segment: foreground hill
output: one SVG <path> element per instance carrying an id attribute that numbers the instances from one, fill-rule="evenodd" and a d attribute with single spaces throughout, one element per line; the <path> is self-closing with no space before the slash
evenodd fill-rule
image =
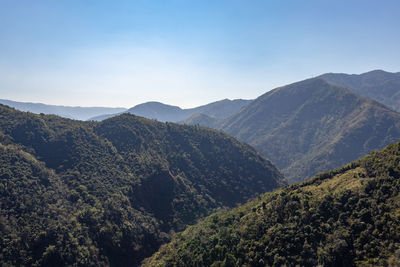
<path id="1" fill-rule="evenodd" d="M 0 99 L 0 104 L 6 105 L 17 109 L 21 111 L 26 111 L 38 114 L 42 113 L 47 114 L 52 114 L 60 116 L 67 118 L 81 120 L 86 120 L 92 117 L 107 113 L 113 114 L 123 112 L 127 110 L 124 108 L 119 108 L 97 107 L 78 107 L 64 106 L 50 105 L 39 103 L 19 102 L 8 100 Z"/>
<path id="2" fill-rule="evenodd" d="M 343 74 L 341 73 L 330 73 L 319 76 L 319 78 L 323 79 L 329 82 L 348 89 L 358 94 L 375 100 L 399 112 L 400 112 L 400 73 L 392 73 L 379 70 L 372 71 L 358 75 Z"/>
<path id="3" fill-rule="evenodd" d="M 346 89 L 328 83 L 320 79 L 310 79 L 272 90 L 261 96 L 245 107 L 241 111 L 227 119 L 218 128 L 250 144 L 269 158 L 283 172 L 290 182 L 295 182 L 312 176 L 319 172 L 335 168 L 357 159 L 373 150 L 380 149 L 391 143 L 400 140 L 400 115 L 379 103 L 359 96 Z"/>
<path id="4" fill-rule="evenodd" d="M 222 119 L 226 118 L 237 112 L 246 105 L 252 101 L 250 100 L 237 99 L 235 100 L 224 99 L 201 106 L 188 109 L 182 109 L 179 107 L 165 104 L 158 102 L 148 102 L 134 106 L 125 112 L 147 118 L 165 122 L 179 122 L 188 118 L 196 114 L 202 114 L 213 118 Z M 104 115 L 91 118 L 91 120 L 100 121 L 115 116 L 115 114 L 110 114 L 108 115 Z"/>
<path id="5" fill-rule="evenodd" d="M 182 229 L 187 225 L 221 207 L 232 207 L 259 193 L 271 190 L 284 184 L 282 176 L 272 164 L 249 146 L 220 132 L 203 128 L 161 123 L 127 114 L 106 120 L 100 123 L 68 120 L 57 116 L 43 115 L 22 112 L 0 105 L 0 261 L 2 265 L 67 266 L 75 265 L 84 266 L 135 266 L 145 257 L 150 256 L 160 245 L 168 240 L 171 233 Z"/>
<path id="6" fill-rule="evenodd" d="M 206 218 L 196 225 L 175 236 L 171 243 L 164 246 L 151 258 L 146 260 L 143 266 L 400 266 L 400 143 L 389 146 L 381 151 L 372 153 L 366 157 L 336 170 L 320 174 L 304 182 L 262 195 L 255 200 L 230 211 L 221 211 Z"/>

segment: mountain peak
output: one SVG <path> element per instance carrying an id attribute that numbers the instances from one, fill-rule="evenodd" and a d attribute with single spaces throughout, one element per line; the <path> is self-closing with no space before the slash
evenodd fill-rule
<path id="1" fill-rule="evenodd" d="M 375 100 L 399 112 L 400 110 L 400 77 L 399 73 L 394 73 L 381 70 L 375 70 L 357 75 L 358 74 L 352 74 L 352 75 L 340 73 L 332 73 L 324 74 L 319 77 L 333 84 L 344 87 L 359 95 Z"/>
<path id="2" fill-rule="evenodd" d="M 269 91 L 255 100 L 238 113 L 223 122 L 221 129 L 226 132 L 252 145 L 270 159 L 279 167 L 291 182 L 302 180 L 324 170 L 337 167 L 368 153 L 372 149 L 379 149 L 400 139 L 400 114 L 394 112 L 377 102 L 357 95 L 347 89 L 319 78 L 314 78 L 298 82 Z"/>
<path id="3" fill-rule="evenodd" d="M 144 108 L 154 107 L 158 108 L 171 109 L 180 110 L 181 108 L 177 106 L 170 105 L 155 101 L 150 101 L 148 102 L 142 103 L 135 106 L 129 109 L 130 110 L 134 110 L 136 109 L 146 107 Z"/>
<path id="4" fill-rule="evenodd" d="M 359 74 L 362 75 L 377 74 L 393 74 L 393 73 L 385 71 L 380 69 L 375 69 L 377 70 L 373 70 L 365 73 Z"/>

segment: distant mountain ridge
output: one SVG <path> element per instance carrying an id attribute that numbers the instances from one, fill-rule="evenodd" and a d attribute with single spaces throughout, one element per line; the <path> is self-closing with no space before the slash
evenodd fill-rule
<path id="1" fill-rule="evenodd" d="M 270 159 L 277 165 L 292 183 L 314 175 L 319 172 L 338 167 L 367 154 L 372 150 L 380 149 L 391 143 L 400 140 L 400 114 L 375 101 L 359 96 L 344 88 L 330 84 L 321 79 L 310 79 L 272 90 L 261 96 L 238 113 L 224 122 L 220 129 L 252 145 Z"/>
<path id="2" fill-rule="evenodd" d="M 197 113 L 182 121 L 180 123 L 184 124 L 193 125 L 197 125 L 210 128 L 219 129 L 221 124 L 223 123 L 224 119 L 220 119 L 208 116 L 204 114 L 198 113 Z"/>
<path id="3" fill-rule="evenodd" d="M 139 116 L 164 122 L 166 121 L 171 122 L 179 122 L 184 120 L 195 114 L 203 114 L 214 118 L 223 119 L 232 115 L 251 102 L 252 100 L 235 99 L 235 100 L 224 99 L 194 108 L 185 109 L 175 106 L 165 104 L 158 102 L 148 102 L 137 105 L 129 109 L 125 112 Z M 107 114 L 91 118 L 91 120 L 100 121 L 116 115 L 117 114 Z"/>
<path id="4" fill-rule="evenodd" d="M 284 86 L 268 92 L 258 98 L 246 106 L 239 112 L 220 122 L 203 117 L 193 117 L 185 121 L 185 123 L 216 128 L 238 138 L 254 147 L 278 166 L 288 179 L 292 183 L 312 176 L 319 172 L 334 168 L 356 159 L 368 153 L 372 150 L 380 149 L 389 144 L 400 140 L 400 114 L 377 102 L 357 95 L 351 91 L 318 78 L 314 78 Z"/>
<path id="5" fill-rule="evenodd" d="M 42 113 L 45 114 L 52 114 L 60 116 L 67 118 L 79 120 L 86 120 L 92 117 L 107 113 L 118 113 L 128 110 L 125 108 L 120 108 L 98 107 L 81 107 L 77 106 L 75 107 L 69 106 L 51 105 L 39 103 L 24 102 L 20 102 L 2 99 L 0 99 L 0 103 L 17 109 L 21 111 L 27 111 L 38 114 Z"/>
<path id="6" fill-rule="evenodd" d="M 318 77 L 329 82 L 348 89 L 362 96 L 373 99 L 399 112 L 400 112 L 400 72 L 392 73 L 381 70 L 375 70 L 369 72 L 357 75 L 355 74 L 331 73 L 324 74 Z"/>

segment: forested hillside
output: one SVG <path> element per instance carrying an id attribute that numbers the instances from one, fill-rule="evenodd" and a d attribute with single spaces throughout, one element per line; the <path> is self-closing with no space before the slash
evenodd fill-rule
<path id="1" fill-rule="evenodd" d="M 372 150 L 380 149 L 391 143 L 397 142 L 400 138 L 400 114 L 375 101 L 357 95 L 346 89 L 328 83 L 320 79 L 309 79 L 272 90 L 261 96 L 249 104 L 236 114 L 225 120 L 219 128 L 228 133 L 250 144 L 272 161 L 292 183 L 303 180 L 323 171 L 338 167 L 367 154 Z"/>
<path id="2" fill-rule="evenodd" d="M 257 199 L 230 211 L 221 211 L 206 218 L 196 225 L 175 236 L 170 244 L 165 245 L 152 257 L 146 260 L 143 266 L 400 266 L 400 143 L 396 143 L 378 152 L 374 152 L 363 158 L 338 169 L 320 174 L 302 183 L 293 185 L 262 195 Z"/>
<path id="3" fill-rule="evenodd" d="M 252 148 L 220 132 L 203 128 L 162 123 L 126 114 L 99 123 L 76 121 L 49 115 L 38 115 L 22 112 L 0 105 L 0 262 L 4 265 L 59 266 L 135 266 L 145 257 L 149 256 L 176 231 L 182 230 L 187 225 L 221 207 L 232 207 L 259 193 L 272 190 L 284 184 L 283 177 L 272 164 Z"/>

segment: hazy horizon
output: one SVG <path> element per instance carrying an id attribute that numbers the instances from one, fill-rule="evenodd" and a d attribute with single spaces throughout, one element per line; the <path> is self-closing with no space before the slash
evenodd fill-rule
<path id="1" fill-rule="evenodd" d="M 256 97 L 251 99 L 237 98 L 235 99 L 227 98 L 215 100 L 201 104 L 193 106 L 185 107 L 183 107 L 178 104 L 172 104 L 155 100 L 150 100 L 132 105 L 133 106 L 99 106 L 91 105 L 93 106 L 73 105 L 68 105 L 49 103 L 40 102 L 24 101 L 19 101 L 12 99 L 4 99 L 0 98 L 0 99 L 8 101 L 29 104 L 41 104 L 55 106 L 60 106 L 76 108 L 82 107 L 83 108 L 122 108 L 127 109 L 127 110 L 136 106 L 142 104 L 153 102 L 158 102 L 166 105 L 177 106 L 183 109 L 189 109 L 198 107 L 212 103 L 224 100 L 232 100 L 230 101 L 237 100 L 253 100 L 265 93 L 271 90 L 278 88 L 282 86 L 289 85 L 290 83 L 288 84 L 283 84 L 279 86 L 270 89 L 266 91 L 260 95 Z M 362 73 L 345 73 L 343 74 L 356 75 L 363 74 L 364 72 Z M 392 72 L 389 73 L 400 73 L 400 72 L 394 71 Z M 381 70 L 387 72 L 389 71 L 383 70 Z M 377 71 L 375 70 L 370 70 L 373 71 Z M 318 76 L 320 75 L 316 75 L 316 77 Z"/>
<path id="2" fill-rule="evenodd" d="M 116 3 L 104 1 L 34 1 L 4 1 L 0 13 L 0 33 L 2 37 L 0 44 L 0 98 L 15 101 L 70 106 L 95 107 L 122 107 L 129 108 L 141 103 L 155 101 L 186 108 L 198 106 L 224 99 L 253 99 L 273 88 L 329 72 L 357 74 L 379 69 L 398 73 L 400 60 L 398 26 L 398 13 L 400 6 L 399 1 L 323 1 L 311 0 L 278 2 L 253 1 L 251 5 L 245 1 L 204 1 L 200 2 L 176 1 L 123 1 Z"/>

